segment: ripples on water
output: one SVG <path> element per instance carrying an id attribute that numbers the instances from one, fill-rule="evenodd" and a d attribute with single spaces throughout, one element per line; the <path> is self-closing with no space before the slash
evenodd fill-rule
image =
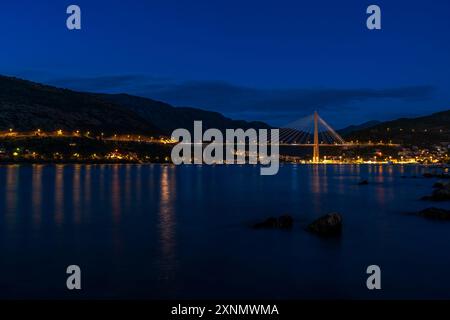
<path id="1" fill-rule="evenodd" d="M 425 220 L 403 213 L 418 210 L 431 205 L 417 199 L 431 192 L 432 180 L 422 179 L 423 168 L 416 166 L 309 166 L 283 165 L 277 176 L 260 176 L 257 166 L 187 166 L 181 167 L 153 165 L 42 165 L 24 166 L 0 166 L 0 298 L 90 297 L 103 298 L 409 298 L 450 298 L 450 257 L 446 254 L 450 236 L 450 224 Z M 338 211 L 344 216 L 344 230 L 341 239 L 321 239 L 307 233 L 302 229 L 310 220 L 332 211 Z M 291 232 L 251 230 L 248 225 L 266 216 L 292 213 L 297 223 Z M 76 293 L 65 291 L 65 267 L 77 263 L 82 269 L 83 291 Z M 370 264 L 380 264 L 383 273 L 381 294 L 365 290 L 365 268 Z M 356 185 L 363 178 L 371 181 L 367 187 Z"/>

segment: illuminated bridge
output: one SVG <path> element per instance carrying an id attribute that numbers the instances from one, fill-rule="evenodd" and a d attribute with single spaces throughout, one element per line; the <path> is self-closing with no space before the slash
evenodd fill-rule
<path id="1" fill-rule="evenodd" d="M 319 163 L 319 146 L 328 147 L 334 146 L 339 147 L 347 147 L 383 145 L 395 146 L 397 145 L 379 143 L 375 144 L 371 143 L 347 142 L 329 125 L 319 116 L 316 111 L 312 115 L 299 119 L 280 128 L 280 145 L 299 146 L 313 146 L 313 163 Z"/>

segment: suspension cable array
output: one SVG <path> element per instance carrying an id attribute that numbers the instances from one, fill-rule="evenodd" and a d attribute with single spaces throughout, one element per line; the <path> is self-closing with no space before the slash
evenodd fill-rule
<path id="1" fill-rule="evenodd" d="M 280 144 L 298 144 L 302 145 L 327 144 L 345 144 L 344 139 L 330 126 L 316 113 L 312 114 L 313 115 L 298 119 L 280 128 Z M 314 141 L 314 133 L 317 129 L 318 141 Z"/>

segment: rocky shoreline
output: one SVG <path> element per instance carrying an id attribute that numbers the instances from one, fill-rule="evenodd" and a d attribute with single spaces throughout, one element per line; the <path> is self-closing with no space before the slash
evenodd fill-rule
<path id="1" fill-rule="evenodd" d="M 323 237 L 340 236 L 342 229 L 342 224 L 343 220 L 341 215 L 338 213 L 330 213 L 315 220 L 307 225 L 305 229 L 307 231 Z M 260 222 L 258 222 L 252 225 L 252 229 L 272 229 L 289 230 L 293 228 L 294 222 L 294 218 L 290 215 L 286 214 L 278 217 L 270 217 Z"/>
<path id="2" fill-rule="evenodd" d="M 304 230 L 322 237 L 333 237 L 341 235 L 343 227 L 343 220 L 341 214 L 337 213 L 329 213 L 309 223 L 304 229 Z M 294 224 L 294 219 L 290 214 L 285 214 L 278 217 L 269 217 L 262 221 L 253 224 L 252 229 L 268 229 L 291 230 Z M 450 182 L 439 180 L 433 184 L 433 191 L 431 195 L 422 197 L 422 200 L 429 201 L 450 201 Z M 450 210 L 434 207 L 430 207 L 414 213 L 412 214 L 417 216 L 435 220 L 446 220 L 450 221 Z M 428 172 L 423 174 L 423 178 L 429 179 L 433 178 L 438 179 L 449 179 L 448 168 L 446 167 L 442 167 L 443 172 L 439 173 L 434 172 L 430 173 Z M 356 184 L 360 186 L 369 185 L 369 181 L 366 179 L 362 179 Z M 404 175 L 402 178 L 406 178 Z M 414 178 L 418 178 L 416 175 Z"/>

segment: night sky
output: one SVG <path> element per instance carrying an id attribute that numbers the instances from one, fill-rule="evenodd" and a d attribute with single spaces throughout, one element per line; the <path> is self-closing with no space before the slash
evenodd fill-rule
<path id="1" fill-rule="evenodd" d="M 288 123 L 317 109 L 328 122 L 338 128 L 371 120 L 382 120 L 421 115 L 450 108 L 450 0 L 395 0 L 383 1 L 345 0 L 286 1 L 220 0 L 165 1 L 123 0 L 24 1 L 2 1 L 0 8 L 0 73 L 78 90 L 100 92 L 126 92 L 165 101 L 178 106 L 192 106 L 221 112 L 230 117 L 251 120 L 261 120 L 276 125 Z M 66 7 L 71 4 L 80 5 L 82 12 L 82 31 L 69 31 L 66 27 Z M 366 7 L 371 4 L 380 5 L 382 12 L 382 30 L 372 32 L 366 28 Z"/>

